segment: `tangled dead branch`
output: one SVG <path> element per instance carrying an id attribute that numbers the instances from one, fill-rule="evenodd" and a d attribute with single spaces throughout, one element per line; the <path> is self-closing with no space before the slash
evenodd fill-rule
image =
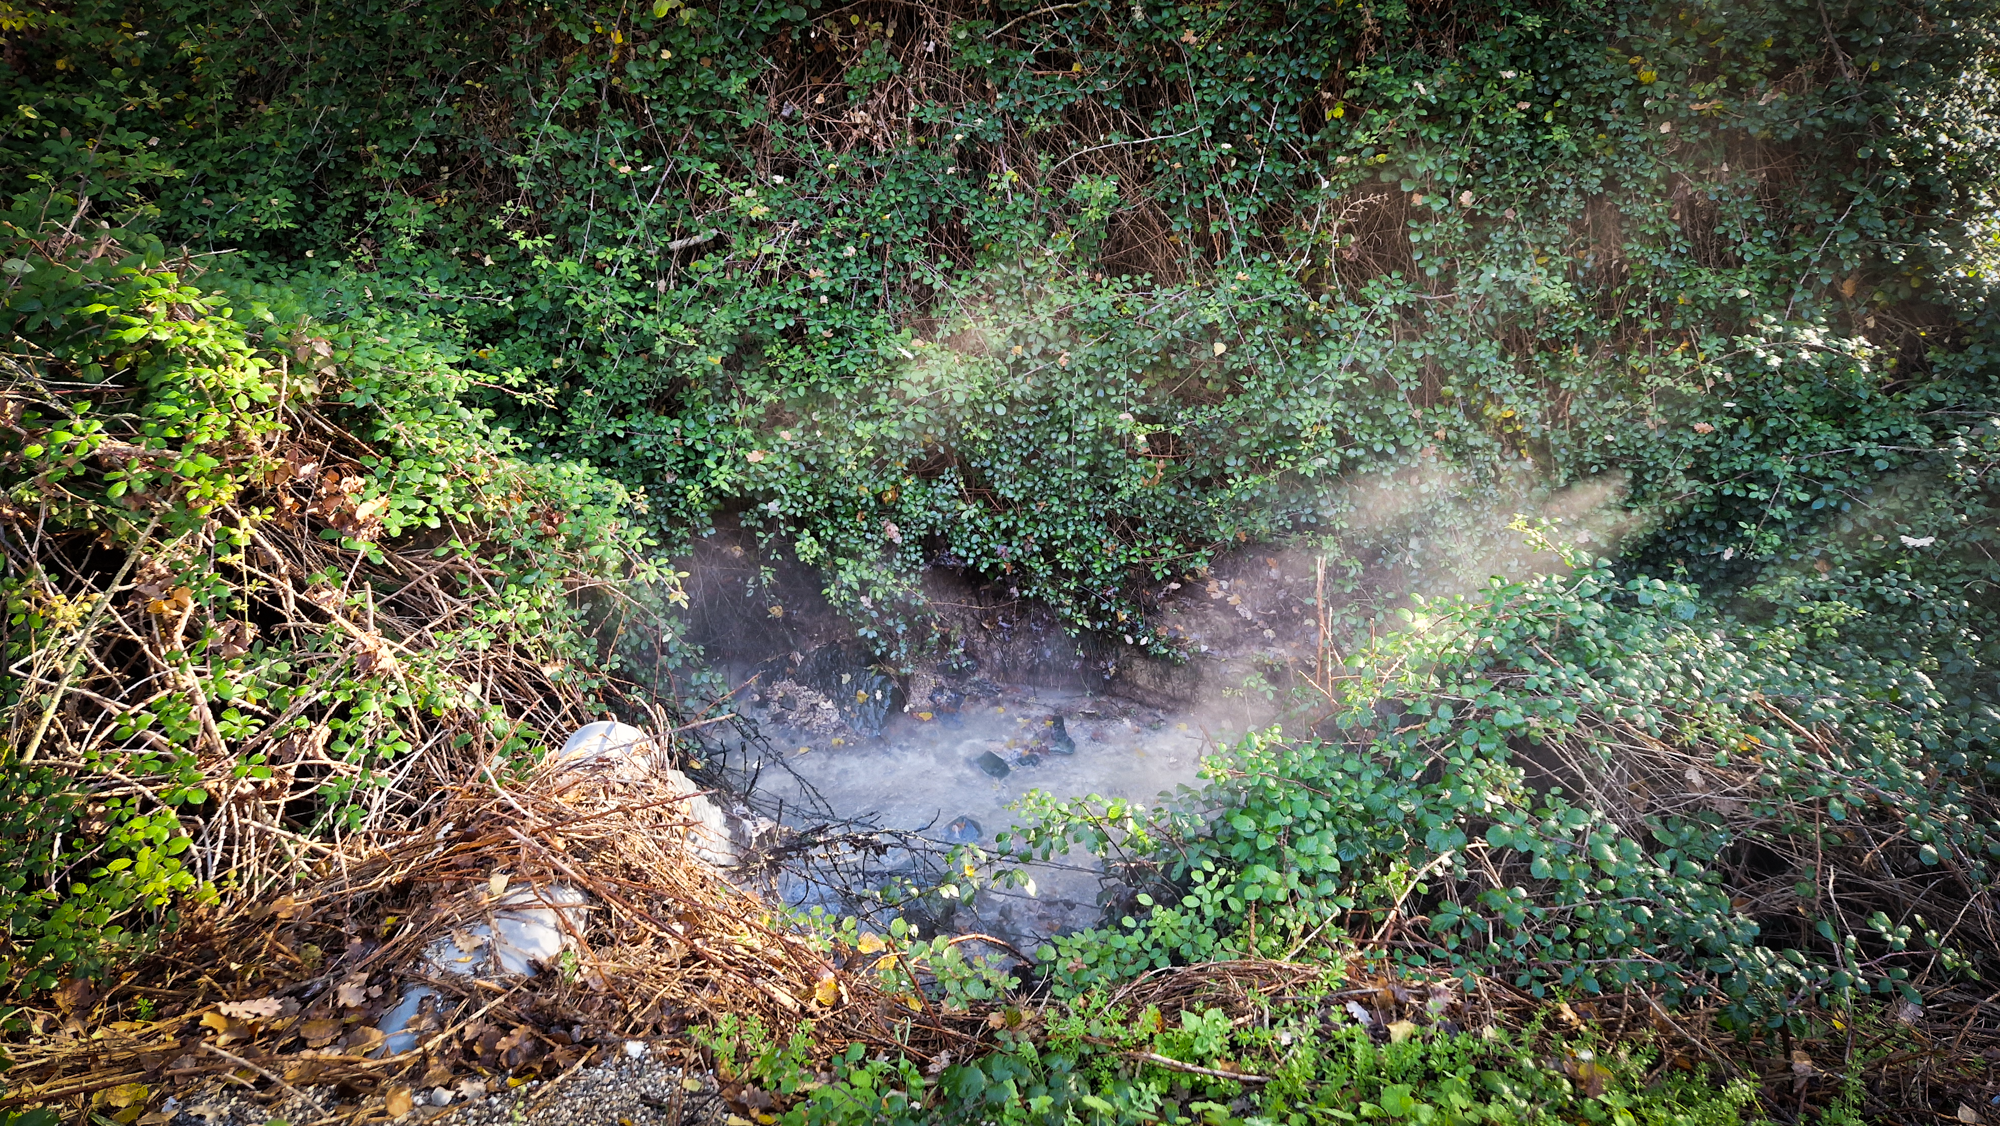
<path id="1" fill-rule="evenodd" d="M 339 853 L 316 862 L 303 890 L 191 918 L 172 947 L 140 962 L 121 983 L 101 995 L 76 982 L 28 1018 L 42 1034 L 14 1049 L 12 1104 L 59 1103 L 129 1084 L 180 1085 L 249 1068 L 276 1089 L 317 1089 L 349 1115 L 399 1086 L 436 1086 L 466 1074 L 552 1077 L 634 1039 L 664 1039 L 685 1058 L 694 1050 L 685 1034 L 724 1013 L 756 1019 L 788 1036 L 810 1024 L 827 1054 L 854 1042 L 929 1058 L 948 1049 L 963 1059 L 985 1035 L 984 1011 L 948 1012 L 889 986 L 872 969 L 883 956 L 801 933 L 689 852 L 689 794 L 610 772 L 547 767 L 514 786 L 458 785 L 442 793 L 425 827 L 350 838 Z M 556 904 L 581 891 L 589 908 L 558 912 L 568 938 L 564 952 L 524 978 L 453 972 L 492 934 L 496 905 L 520 901 L 522 890 Z M 385 1017 L 418 986 L 430 991 L 407 1028 L 384 1031 Z M 112 1022 L 110 1015 L 141 997 L 161 1015 L 152 1022 Z M 110 1029 L 98 1038 L 65 1031 L 87 1026 Z"/>

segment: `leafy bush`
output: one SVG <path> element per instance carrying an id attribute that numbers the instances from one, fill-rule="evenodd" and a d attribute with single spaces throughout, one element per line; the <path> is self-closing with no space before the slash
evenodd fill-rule
<path id="1" fill-rule="evenodd" d="M 197 247 L 242 247 L 271 276 L 331 268 L 339 315 L 379 299 L 416 302 L 460 323 L 481 346 L 465 360 L 525 433 L 648 490 L 655 532 L 671 540 L 734 508 L 823 568 L 832 599 L 889 653 L 911 649 L 919 569 L 939 559 L 1060 606 L 1072 624 L 1166 646 L 1145 620 L 1148 583 L 1201 565 L 1228 542 L 1365 525 L 1341 481 L 1454 467 L 1477 489 L 1526 472 L 1548 487 L 1613 474 L 1654 524 L 1653 569 L 1678 561 L 1719 590 L 1756 586 L 1763 571 L 1859 548 L 1841 587 L 1874 598 L 1870 544 L 1837 529 L 1865 509 L 1897 535 L 1936 536 L 1949 513 L 1911 496 L 1954 473 L 1953 442 L 1991 403 L 1990 115 L 1995 24 L 1985 3 L 1684 5 L 1080 7 L 1020 9 L 666 3 L 660 10 L 430 2 L 410 10 L 351 5 L 291 21 L 254 4 L 77 9 L 33 17 L 15 68 L 23 107 L 0 140 L 17 192 L 65 181 L 157 215 L 162 234 Z M 1369 545 L 1387 563 L 1406 545 Z"/>
<path id="2" fill-rule="evenodd" d="M 1279 957 L 1394 937 L 1395 956 L 1411 965 L 1507 975 L 1539 997 L 1551 985 L 1601 992 L 1660 982 L 1671 996 L 1721 994 L 1739 1025 L 1807 1020 L 1810 1006 L 1843 1010 L 1868 991 L 1919 1000 L 1911 982 L 1984 977 L 2000 954 L 1981 929 L 2000 857 L 2000 815 L 1990 787 L 1997 716 L 1963 712 L 1893 654 L 1858 660 L 1848 648 L 1813 652 L 1811 627 L 1747 625 L 1706 610 L 1695 588 L 1651 578 L 1618 579 L 1606 564 L 1570 552 L 1571 576 L 1492 585 L 1473 597 L 1418 604 L 1404 630 L 1351 660 L 1334 742 L 1255 735 L 1211 765 L 1206 789 L 1158 811 L 1094 798 L 1030 803 L 1036 819 L 1010 843 L 1014 859 L 1048 858 L 1078 844 L 1116 863 L 1111 869 L 1144 890 L 1121 926 L 1058 938 L 1042 951 L 1055 983 L 1074 991 L 1168 965 L 1251 956 Z"/>
<path id="3" fill-rule="evenodd" d="M 520 461 L 514 442 L 457 401 L 468 385 L 432 322 L 386 314 L 322 324 L 291 289 L 247 285 L 234 298 L 192 287 L 155 241 L 83 221 L 83 205 L 60 199 L 77 217 L 62 227 L 7 213 L 6 374 L 0 456 L 8 557 L 5 797 L 0 809 L 10 979 L 25 992 L 52 984 L 66 968 L 94 969 L 182 906 L 298 881 L 319 838 L 390 823 L 421 806 L 455 754 L 482 756 L 489 767 L 534 747 L 541 726 L 587 715 L 605 668 L 580 602 L 594 582 L 648 575 L 625 493 L 580 466 Z"/>

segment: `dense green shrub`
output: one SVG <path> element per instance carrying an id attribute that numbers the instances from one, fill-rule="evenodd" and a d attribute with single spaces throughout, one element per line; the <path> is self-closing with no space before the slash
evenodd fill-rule
<path id="1" fill-rule="evenodd" d="M 6 504 L 5 749 L 0 761 L 0 853 L 9 981 L 29 993 L 71 966 L 94 970 L 184 905 L 299 880 L 314 837 L 337 836 L 414 804 L 402 780 L 472 742 L 503 760 L 538 745 L 534 724 L 553 725 L 602 682 L 604 664 L 578 601 L 592 583 L 628 576 L 641 549 L 625 492 L 578 465 L 519 461 L 514 441 L 459 401 L 469 385 L 438 322 L 387 313 L 323 323 L 297 289 L 246 285 L 232 297 L 191 286 L 188 265 L 170 266 L 158 241 L 84 221 L 79 203 L 66 227 L 17 211 L 0 214 L 7 270 L 0 482 Z M 455 595 L 455 608 L 426 620 L 423 601 L 437 581 Z M 524 665 L 539 699 L 500 706 Z"/>
<path id="2" fill-rule="evenodd" d="M 735 507 L 824 567 L 833 600 L 890 651 L 906 649 L 917 571 L 941 557 L 1058 604 L 1073 623 L 1159 645 L 1134 594 L 1240 538 L 1335 531 L 1353 522 L 1342 479 L 1455 466 L 1474 489 L 1523 469 L 1545 487 L 1614 474 L 1657 527 L 1648 554 L 1733 590 L 1801 556 L 1853 563 L 1838 585 L 1880 605 L 1909 595 L 1841 524 L 1864 508 L 1896 535 L 1932 536 L 1946 511 L 1891 501 L 1955 473 L 1953 443 L 1991 403 L 1991 231 L 1969 226 L 1992 196 L 1993 12 L 1977 3 L 1682 5 L 1083 5 L 1036 9 L 720 4 L 596 10 L 436 0 L 415 8 L 156 4 L 35 14 L 8 64 L 21 104 L 1 147 L 18 193 L 61 182 L 152 214 L 166 238 L 249 252 L 257 271 L 332 270 L 330 315 L 389 300 L 438 310 L 481 345 L 467 362 L 537 443 L 591 460 L 649 494 L 655 526 L 671 537 Z M 1978 528 L 1960 528 L 1940 554 L 1983 568 Z M 1765 582 L 1781 604 L 1827 598 Z"/>
<path id="3" fill-rule="evenodd" d="M 1211 765 L 1207 789 L 1159 810 L 1093 798 L 1029 803 L 1035 820 L 1008 844 L 1017 859 L 1043 858 L 1081 845 L 1145 891 L 1121 925 L 1055 939 L 1042 953 L 1059 988 L 1080 989 L 1159 967 L 1247 956 L 1301 956 L 1398 935 L 1393 954 L 1412 966 L 1506 975 L 1539 997 L 1548 985 L 1593 992 L 1660 983 L 1669 996 L 1723 996 L 1737 1024 L 1806 1022 L 1814 1008 L 1844 1009 L 1868 991 L 1920 1000 L 1911 982 L 1984 977 L 2000 955 L 1988 938 L 1953 921 L 1993 895 L 2000 826 L 1990 784 L 1998 716 L 1960 710 L 1893 652 L 1831 665 L 1811 648 L 1813 625 L 1752 626 L 1705 610 L 1695 588 L 1654 579 L 1618 580 L 1608 567 L 1571 552 L 1572 576 L 1492 585 L 1473 597 L 1418 604 L 1404 630 L 1354 659 L 1334 742 L 1255 735 Z"/>

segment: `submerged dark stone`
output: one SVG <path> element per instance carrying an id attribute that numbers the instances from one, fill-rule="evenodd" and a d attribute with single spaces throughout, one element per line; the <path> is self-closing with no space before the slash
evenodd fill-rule
<path id="1" fill-rule="evenodd" d="M 1010 772 L 1010 767 L 1001 757 L 988 750 L 973 760 L 974 764 L 985 773 L 996 780 L 1005 778 Z"/>
<path id="2" fill-rule="evenodd" d="M 1067 731 L 1063 716 L 1057 714 L 1053 720 L 1048 749 L 1054 754 L 1071 755 L 1075 753 L 1076 747 L 1073 739 Z"/>
<path id="3" fill-rule="evenodd" d="M 975 842 L 982 836 L 982 828 L 977 821 L 968 816 L 960 816 L 949 823 L 945 828 L 945 839 L 951 843 L 958 844 Z"/>

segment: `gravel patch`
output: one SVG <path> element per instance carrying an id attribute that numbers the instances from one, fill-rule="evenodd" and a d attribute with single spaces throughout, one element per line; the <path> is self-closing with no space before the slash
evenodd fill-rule
<path id="1" fill-rule="evenodd" d="M 719 1126 L 730 1117 L 712 1076 L 668 1064 L 647 1052 L 635 1057 L 621 1051 L 598 1066 L 584 1068 L 555 1080 L 534 1080 L 510 1090 L 499 1076 L 486 1081 L 497 1089 L 485 1092 L 479 1080 L 460 1080 L 455 1087 L 415 1090 L 416 1106 L 401 1119 L 388 1119 L 378 1107 L 368 1119 L 374 1123 L 394 1122 L 399 1126 Z M 275 1103 L 265 1102 L 238 1090 L 188 1098 L 176 1107 L 170 1126 L 265 1126 L 269 1122 L 308 1123 L 320 1116 L 295 1097 L 287 1096 Z M 308 1092 L 331 1111 L 352 1110 L 352 1104 L 341 1105 L 331 1088 Z"/>

